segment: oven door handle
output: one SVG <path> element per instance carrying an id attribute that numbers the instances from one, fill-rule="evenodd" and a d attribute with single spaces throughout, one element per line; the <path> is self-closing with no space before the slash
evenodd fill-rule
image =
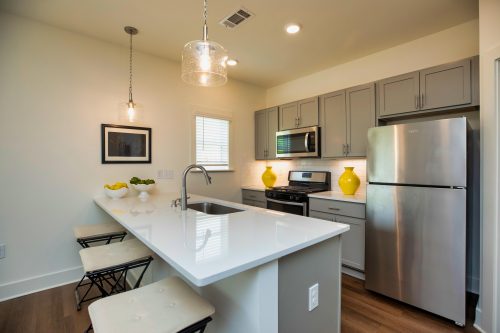
<path id="1" fill-rule="evenodd" d="M 267 198 L 266 197 L 267 201 L 268 201 L 272 202 L 277 203 L 288 205 L 301 206 L 305 206 L 306 204 L 305 202 L 301 203 L 292 202 L 288 201 L 283 201 Z"/>
<path id="2" fill-rule="evenodd" d="M 310 132 L 307 132 L 305 135 L 305 148 L 306 152 L 310 152 L 309 147 L 309 138 Z"/>

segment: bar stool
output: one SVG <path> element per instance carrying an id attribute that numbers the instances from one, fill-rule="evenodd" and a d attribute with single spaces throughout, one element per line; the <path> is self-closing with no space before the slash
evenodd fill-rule
<path id="1" fill-rule="evenodd" d="M 142 267 L 141 274 L 132 289 L 139 287 L 145 272 L 153 259 L 152 255 L 152 251 L 137 239 L 133 239 L 106 245 L 84 248 L 79 252 L 85 273 L 75 289 L 75 297 L 77 305 L 77 310 L 81 310 L 81 304 L 84 302 L 122 292 L 127 290 L 127 274 L 130 269 L 138 268 Z M 100 292 L 100 295 L 95 297 L 87 297 L 90 291 L 95 285 Z M 82 297 L 80 297 L 80 287 L 89 286 Z M 84 283 L 84 278 L 88 278 L 89 282 Z M 104 288 L 110 287 L 109 291 Z"/>
<path id="2" fill-rule="evenodd" d="M 191 333 L 198 332 L 203 333 L 208 323 L 212 320 L 211 316 L 215 311 L 214 307 L 194 291 L 183 281 L 177 277 L 171 277 L 131 291 L 99 300 L 91 304 L 88 309 L 92 324 L 87 331 L 91 330 L 93 325 L 94 333 L 108 333 L 112 332 L 129 333 L 146 332 L 151 333 L 155 332 L 170 333 Z"/>
<path id="3" fill-rule="evenodd" d="M 123 227 L 117 223 L 102 223 L 100 224 L 93 224 L 81 225 L 74 227 L 74 235 L 80 245 L 84 248 L 88 248 L 91 244 L 99 242 L 107 242 L 104 244 L 109 244 L 113 240 L 117 239 L 121 242 L 127 234 L 127 233 Z"/>

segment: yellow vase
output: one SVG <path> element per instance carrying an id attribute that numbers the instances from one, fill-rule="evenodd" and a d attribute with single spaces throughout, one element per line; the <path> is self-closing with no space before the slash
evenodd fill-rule
<path id="1" fill-rule="evenodd" d="M 354 167 L 345 167 L 345 170 L 343 174 L 339 177 L 338 182 L 339 185 L 343 193 L 347 195 L 353 195 L 359 187 L 360 185 L 360 180 L 358 176 L 353 171 Z"/>
<path id="2" fill-rule="evenodd" d="M 276 174 L 272 171 L 272 167 L 270 166 L 266 166 L 266 169 L 262 175 L 261 179 L 266 187 L 269 188 L 273 187 L 277 179 L 277 178 Z"/>

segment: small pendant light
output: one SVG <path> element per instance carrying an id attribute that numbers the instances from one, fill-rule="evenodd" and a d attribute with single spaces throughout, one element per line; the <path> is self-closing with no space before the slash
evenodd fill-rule
<path id="1" fill-rule="evenodd" d="M 138 34 L 138 30 L 134 27 L 129 26 L 125 26 L 124 31 L 130 36 L 129 59 L 129 96 L 128 101 L 122 108 L 120 118 L 129 122 L 133 123 L 138 121 L 141 115 L 139 112 L 139 105 L 133 101 L 132 76 L 132 63 L 133 59 L 132 57 L 133 53 L 132 40 L 132 36 Z"/>
<path id="2" fill-rule="evenodd" d="M 208 40 L 207 13 L 207 0 L 204 0 L 204 13 L 203 40 L 195 40 L 187 43 L 184 47 L 182 55 L 182 80 L 189 84 L 197 86 L 212 87 L 224 85 L 227 81 L 227 71 L 226 62 L 228 57 L 226 49 L 218 43 Z"/>

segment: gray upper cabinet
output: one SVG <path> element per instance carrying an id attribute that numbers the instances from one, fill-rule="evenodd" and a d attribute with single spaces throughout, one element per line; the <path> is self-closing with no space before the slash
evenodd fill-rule
<path id="1" fill-rule="evenodd" d="M 318 126 L 319 122 L 318 103 L 318 97 L 314 97 L 308 99 L 302 100 L 298 102 L 298 127 L 305 127 Z"/>
<path id="2" fill-rule="evenodd" d="M 266 156 L 266 152 L 268 139 L 267 134 L 267 110 L 263 110 L 255 112 L 255 160 L 265 160 Z"/>
<path id="3" fill-rule="evenodd" d="M 347 137 L 347 116 L 345 94 L 345 90 L 340 91 L 327 94 L 320 97 L 321 130 L 322 142 L 322 156 L 329 158 L 345 157 L 345 148 Z"/>
<path id="4" fill-rule="evenodd" d="M 279 130 L 284 130 L 293 129 L 297 127 L 298 102 L 293 102 L 280 106 L 279 107 Z"/>
<path id="5" fill-rule="evenodd" d="M 377 83 L 378 105 L 378 115 L 382 117 L 418 111 L 431 110 L 435 109 L 438 111 L 452 109 L 461 106 L 478 105 L 478 88 L 478 57 L 472 57 L 467 59 L 414 72 L 382 80 Z"/>
<path id="6" fill-rule="evenodd" d="M 278 130 L 278 107 L 274 107 L 267 110 L 267 119 L 268 123 L 267 130 L 268 146 L 266 159 L 276 159 L 276 133 Z"/>
<path id="7" fill-rule="evenodd" d="M 279 130 L 286 130 L 304 127 L 316 126 L 319 124 L 318 107 L 318 97 L 310 98 L 286 104 L 279 107 Z"/>
<path id="8" fill-rule="evenodd" d="M 436 67 L 420 71 L 421 110 L 463 105 L 471 103 L 472 98 L 471 87 L 471 59 L 467 59 L 462 61 Z"/>
<path id="9" fill-rule="evenodd" d="M 323 95 L 320 98 L 321 120 L 322 132 L 322 156 L 326 158 L 353 157 L 366 157 L 367 133 L 368 129 L 375 126 L 375 84 L 371 83 L 336 92 Z"/>
<path id="10" fill-rule="evenodd" d="M 379 99 L 378 100 L 378 105 L 379 115 L 382 116 L 400 113 L 413 112 L 418 110 L 419 86 L 419 71 L 406 74 L 386 79 L 378 82 L 377 87 Z"/>
<path id="11" fill-rule="evenodd" d="M 367 143 L 367 135 L 368 129 L 376 126 L 375 101 L 375 86 L 374 82 L 369 84 L 363 85 L 347 89 L 346 92 L 346 104 L 348 119 L 347 134 L 348 140 L 346 150 L 346 155 L 350 157 L 366 157 Z"/>
<path id="12" fill-rule="evenodd" d="M 255 160 L 267 160 L 276 158 L 276 146 L 275 142 L 276 138 L 276 133 L 278 130 L 278 108 L 276 107 L 258 111 L 255 112 Z"/>

